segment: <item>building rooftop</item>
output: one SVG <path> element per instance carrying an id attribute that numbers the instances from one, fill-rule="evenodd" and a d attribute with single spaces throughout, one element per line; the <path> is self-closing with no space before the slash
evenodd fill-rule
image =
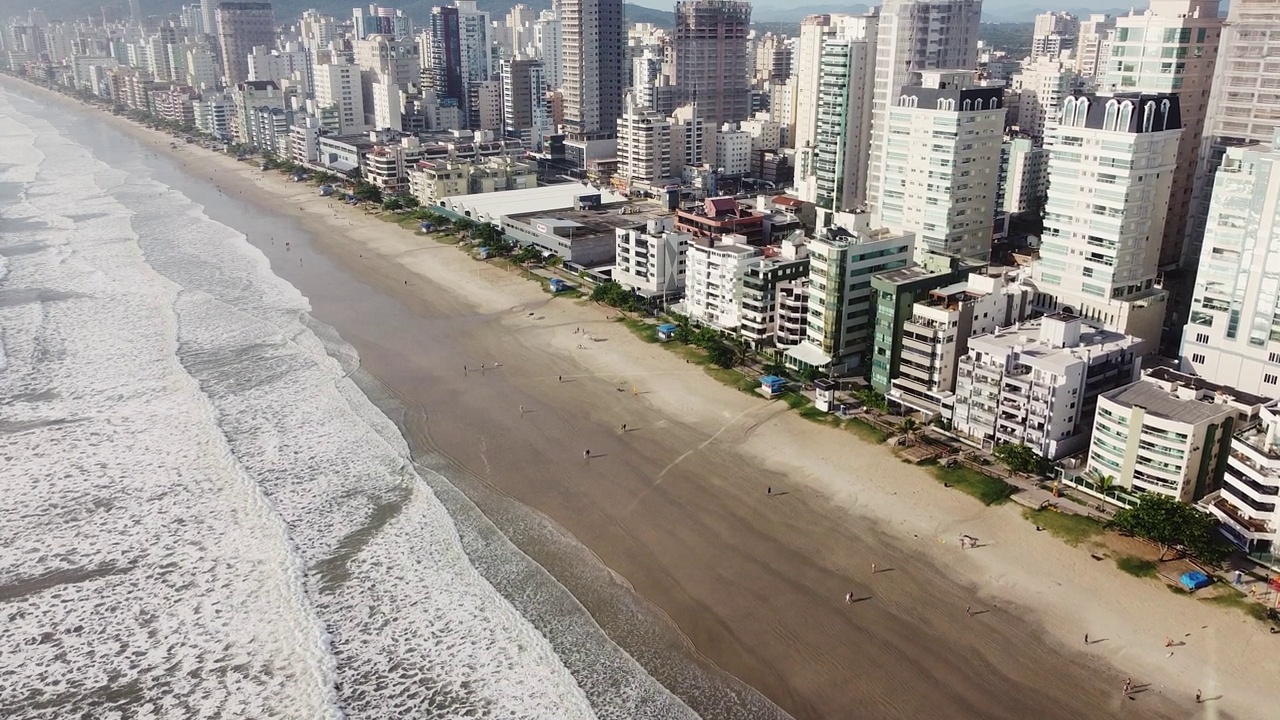
<path id="1" fill-rule="evenodd" d="M 873 280 L 877 280 L 886 283 L 896 285 L 918 281 L 932 276 L 948 274 L 947 272 L 934 271 L 918 265 L 913 265 L 907 267 L 884 271 L 873 276 Z"/>
<path id="2" fill-rule="evenodd" d="M 1184 398 L 1169 392 L 1159 385 L 1145 380 L 1140 381 L 1103 394 L 1107 400 L 1126 407 L 1142 407 L 1146 413 L 1165 419 L 1194 425 L 1233 412 L 1231 406 L 1202 399 Z"/>
<path id="3" fill-rule="evenodd" d="M 573 209 L 576 198 L 585 195 L 599 195 L 603 204 L 621 203 L 627 199 L 609 190 L 598 190 L 593 187 L 576 183 L 566 183 L 525 189 L 463 195 L 446 198 L 447 206 L 451 208 L 465 208 L 471 211 L 473 217 L 496 217 L 532 214 L 543 214 L 555 211 Z"/>
<path id="4" fill-rule="evenodd" d="M 1210 382 L 1200 377 L 1179 372 L 1168 367 L 1157 367 L 1145 371 L 1144 376 L 1159 381 L 1176 383 L 1185 387 L 1197 390 L 1204 390 L 1227 396 L 1245 405 L 1265 406 L 1272 401 L 1268 398 L 1241 391 L 1231 387 Z"/>
<path id="5" fill-rule="evenodd" d="M 1046 371 L 1060 374 L 1079 361 L 1089 362 L 1092 358 L 1134 348 L 1141 343 L 1139 339 L 1116 332 L 1085 324 L 1081 326 L 1078 340 L 1069 346 L 1057 347 L 1041 340 L 1042 323 L 1047 319 L 1078 323 L 1079 318 L 1060 313 L 1042 318 L 1000 329 L 994 333 L 972 337 L 969 342 L 970 352 L 977 351 L 999 357 L 1017 353 L 1019 363 Z"/>
<path id="6" fill-rule="evenodd" d="M 606 205 L 596 209 L 566 209 L 550 214 L 539 212 L 505 215 L 508 220 L 525 224 L 539 223 L 550 229 L 572 227 L 574 239 L 602 235 L 614 236 L 616 230 L 642 227 L 650 220 L 669 215 L 669 211 L 659 204 L 651 202 L 626 202 Z"/>

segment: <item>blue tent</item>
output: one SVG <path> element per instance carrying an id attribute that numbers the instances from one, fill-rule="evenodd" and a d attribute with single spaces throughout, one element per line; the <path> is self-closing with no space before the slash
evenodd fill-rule
<path id="1" fill-rule="evenodd" d="M 1190 571 L 1181 575 L 1180 580 L 1180 584 L 1190 592 L 1193 592 L 1211 584 L 1212 580 L 1204 573 L 1197 571 Z"/>

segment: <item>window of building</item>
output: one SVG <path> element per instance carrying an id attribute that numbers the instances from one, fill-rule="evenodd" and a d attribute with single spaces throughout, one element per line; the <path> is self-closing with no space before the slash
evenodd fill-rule
<path id="1" fill-rule="evenodd" d="M 1277 384 L 1278 379 L 1277 375 L 1273 374 L 1264 374 L 1263 379 L 1263 383 L 1273 385 Z"/>
<path id="2" fill-rule="evenodd" d="M 1196 364 L 1202 364 L 1206 362 L 1206 357 L 1202 354 L 1196 353 L 1192 353 L 1191 358 L 1192 362 Z"/>

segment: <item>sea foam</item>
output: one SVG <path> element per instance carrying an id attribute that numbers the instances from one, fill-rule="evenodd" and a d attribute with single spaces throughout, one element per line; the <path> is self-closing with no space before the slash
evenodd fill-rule
<path id="1" fill-rule="evenodd" d="M 210 220 L 192 202 L 148 178 L 107 167 L 13 97 L 0 93 L 0 154 L 12 162 L 0 180 L 27 184 L 23 198 L 2 210 L 22 224 L 0 242 L 37 248 L 10 257 L 1 289 L 22 300 L 0 305 L 8 369 L 0 378 L 0 488 L 0 715 L 19 717 L 405 717 L 592 718 L 596 713 L 549 644 L 468 562 L 452 520 L 410 463 L 403 441 L 349 379 L 351 357 L 332 352 L 308 327 L 306 298 L 270 273 L 266 260 L 231 229 Z"/>

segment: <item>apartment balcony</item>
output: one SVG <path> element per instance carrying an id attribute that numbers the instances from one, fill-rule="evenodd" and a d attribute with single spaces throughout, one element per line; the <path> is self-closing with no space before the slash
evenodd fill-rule
<path id="1" fill-rule="evenodd" d="M 1255 535 L 1274 534 L 1275 530 L 1269 523 L 1251 516 L 1224 498 L 1220 496 L 1210 504 L 1210 508 L 1223 520 L 1235 525 L 1244 530 Z"/>

